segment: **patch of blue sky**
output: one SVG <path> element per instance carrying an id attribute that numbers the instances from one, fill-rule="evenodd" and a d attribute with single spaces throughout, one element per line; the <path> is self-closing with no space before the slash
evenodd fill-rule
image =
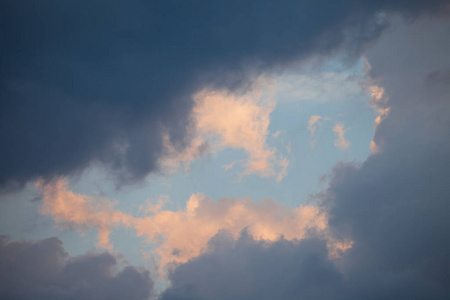
<path id="1" fill-rule="evenodd" d="M 161 196 L 167 196 L 169 200 L 163 209 L 174 210 L 183 209 L 190 196 L 195 193 L 203 193 L 213 199 L 228 197 L 249 197 L 255 200 L 271 198 L 284 205 L 291 207 L 296 207 L 310 200 L 309 196 L 321 190 L 321 176 L 327 174 L 338 161 L 363 161 L 370 154 L 369 145 L 374 130 L 373 123 L 375 116 L 373 111 L 368 105 L 369 95 L 362 91 L 359 85 L 364 76 L 361 60 L 350 68 L 345 69 L 337 62 L 328 63 L 326 67 L 316 72 L 292 73 L 283 75 L 278 78 L 275 96 L 276 108 L 271 114 L 270 133 L 267 139 L 268 145 L 275 148 L 289 160 L 288 175 L 279 183 L 273 177 L 263 178 L 257 175 L 249 175 L 239 179 L 241 170 L 238 166 L 226 172 L 223 166 L 246 158 L 245 151 L 227 149 L 192 162 L 190 170 L 169 176 L 150 175 L 146 182 L 139 185 L 128 186 L 117 189 L 111 176 L 100 168 L 92 167 L 81 175 L 70 179 L 70 187 L 75 192 L 117 201 L 116 209 L 138 216 L 142 214 L 141 207 L 147 202 L 157 203 Z M 89 231 L 83 236 L 76 232 L 55 229 L 51 218 L 38 213 L 40 201 L 30 201 L 39 193 L 31 186 L 20 193 L 13 195 L 9 201 L 1 201 L 1 224 L 4 232 L 16 238 L 29 238 L 38 239 L 51 236 L 59 236 L 72 255 L 80 254 L 95 247 L 96 239 L 94 231 Z M 121 252 L 129 262 L 148 266 L 149 261 L 142 258 L 141 250 L 153 247 L 134 235 L 134 229 L 114 229 L 111 238 L 115 250 Z M 313 150 L 311 146 L 311 137 L 306 125 L 311 115 L 319 115 L 327 118 L 317 132 L 317 141 Z M 348 150 L 340 150 L 334 146 L 335 134 L 332 129 L 336 123 L 342 123 L 346 130 L 345 137 L 351 144 Z M 280 131 L 279 136 L 274 138 L 271 134 Z M 21 202 L 10 206 L 11 201 Z M 34 227 L 29 231 L 26 227 Z M 289 144 L 290 153 L 286 148 Z M 17 217 L 22 222 L 16 222 Z"/>

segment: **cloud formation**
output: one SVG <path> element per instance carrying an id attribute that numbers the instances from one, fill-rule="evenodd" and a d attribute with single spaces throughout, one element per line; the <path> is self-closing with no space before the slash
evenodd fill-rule
<path id="1" fill-rule="evenodd" d="M 329 3 L 301 1 L 291 3 L 292 7 L 266 2 L 232 2 L 240 9 L 228 9 L 219 2 L 198 7 L 198 3 L 181 3 L 177 10 L 165 3 L 152 9 L 140 4 L 124 7 L 114 2 L 88 4 L 94 9 L 72 12 L 72 2 L 32 3 L 22 11 L 23 2 L 4 2 L 0 4 L 0 22 L 6 22 L 9 31 L 0 37 L 3 43 L 1 80 L 0 135 L 6 141 L 0 162 L 0 183 L 22 182 L 43 175 L 37 186 L 42 192 L 42 213 L 53 216 L 58 227 L 82 230 L 98 229 L 100 246 L 110 246 L 109 233 L 119 226 L 129 227 L 156 244 L 163 263 L 176 262 L 170 269 L 170 287 L 161 294 L 160 299 L 347 299 L 450 299 L 450 223 L 448 219 L 450 187 L 450 141 L 447 134 L 450 124 L 450 92 L 448 74 L 450 67 L 450 22 L 443 20 L 417 19 L 408 26 L 393 19 L 393 30 L 365 53 L 372 65 L 368 75 L 378 81 L 369 85 L 374 109 L 380 108 L 373 140 L 376 153 L 360 164 L 340 162 L 330 173 L 327 189 L 316 196 L 322 200 L 319 206 L 305 205 L 295 208 L 286 208 L 271 200 L 229 199 L 212 200 L 201 194 L 193 195 L 182 210 L 168 211 L 157 205 L 150 208 L 150 214 L 139 217 L 117 211 L 113 202 L 71 192 L 65 180 L 52 176 L 81 170 L 95 160 L 111 166 L 126 181 L 137 180 L 152 171 L 160 170 L 165 154 L 174 155 L 174 161 L 189 161 L 208 150 L 202 136 L 190 132 L 198 91 L 247 90 L 248 78 L 262 72 L 278 70 L 313 53 L 328 54 L 344 45 L 354 53 L 378 35 L 385 26 L 383 11 L 417 12 L 439 8 L 443 1 L 346 1 Z M 152 283 L 146 271 L 130 267 L 120 267 L 115 256 L 108 253 L 90 254 L 68 258 L 57 238 L 34 242 L 10 242 L 0 239 L 0 296 L 7 299 L 145 299 L 152 295 Z M 204 134 L 216 134 L 221 140 L 246 150 L 250 160 L 259 155 L 252 147 L 257 144 L 265 150 L 264 122 L 249 122 L 257 128 L 250 130 L 251 143 L 235 143 L 238 131 L 221 125 L 219 116 L 209 123 L 209 111 L 199 114 Z M 249 111 L 258 112 L 258 107 L 211 93 L 202 98 L 221 96 L 218 107 L 228 112 L 250 107 Z M 346 144 L 342 124 L 336 131 L 339 143 Z M 388 96 L 390 108 L 384 116 L 385 102 Z M 201 102 L 215 112 L 215 104 Z"/>
<path id="2" fill-rule="evenodd" d="M 270 96 L 270 88 L 263 88 L 262 86 L 268 84 L 267 80 L 260 79 L 256 81 L 254 87 L 242 94 L 232 94 L 226 91 L 211 91 L 205 90 L 198 93 L 194 96 L 195 103 L 192 110 L 191 120 L 192 124 L 191 128 L 193 137 L 189 146 L 177 152 L 175 147 L 168 142 L 166 146 L 169 150 L 167 156 L 163 158 L 163 164 L 172 169 L 181 164 L 188 166 L 191 161 L 207 153 L 206 149 L 213 153 L 226 148 L 243 149 L 249 158 L 240 162 L 232 162 L 227 169 L 228 170 L 238 164 L 244 165 L 240 176 L 255 174 L 265 177 L 274 176 L 279 182 L 287 173 L 288 160 L 274 148 L 269 147 L 267 143 L 268 129 L 270 122 L 270 115 L 276 104 Z"/>
<path id="3" fill-rule="evenodd" d="M 236 240 L 229 236 L 225 232 L 221 232 L 211 240 L 207 253 L 179 267 L 169 276 L 172 284 L 161 296 L 160 300 L 187 299 L 235 299 L 239 300 L 268 299 L 327 299 L 339 297 L 340 288 L 334 288 L 344 279 L 334 264 L 329 260 L 326 244 L 322 241 L 315 239 L 307 239 L 297 242 L 288 241 L 283 239 L 273 242 L 257 241 L 245 233 Z"/>
<path id="4" fill-rule="evenodd" d="M 321 116 L 317 115 L 312 115 L 308 121 L 308 125 L 307 128 L 310 132 L 311 136 L 311 148 L 314 149 L 317 142 L 317 136 L 316 131 L 321 127 L 321 123 L 320 120 L 323 119 Z"/>
<path id="5" fill-rule="evenodd" d="M 375 132 L 382 121 L 388 117 L 390 109 L 388 105 L 389 99 L 386 95 L 383 87 L 377 85 L 378 79 L 372 77 L 371 70 L 371 66 L 368 60 L 366 58 L 364 61 L 363 68 L 366 74 L 366 79 L 362 82 L 360 84 L 363 90 L 366 90 L 370 95 L 369 105 L 375 110 L 377 116 L 374 121 Z M 381 151 L 380 145 L 377 145 L 373 139 L 370 143 L 370 149 L 372 154 L 375 154 Z"/>
<path id="6" fill-rule="evenodd" d="M 20 299 L 26 300 L 79 299 L 94 300 L 105 299 L 119 299 L 148 300 L 153 293 L 153 284 L 148 271 L 130 266 L 124 266 L 118 262 L 117 258 L 108 252 L 87 254 L 73 257 L 69 257 L 58 238 L 51 238 L 34 242 L 27 241 L 9 242 L 3 235 L 0 239 L 0 297 L 5 300 Z"/>
<path id="7" fill-rule="evenodd" d="M 359 166 L 353 163 L 340 163 L 332 171 L 328 188 L 321 195 L 323 200 L 321 207 L 329 213 L 329 226 L 335 236 L 350 238 L 354 245 L 339 259 L 329 259 L 323 240 L 311 237 L 297 244 L 282 240 L 269 243 L 263 243 L 244 236 L 237 240 L 220 236 L 212 240 L 208 252 L 174 270 L 170 276 L 172 284 L 163 294 L 161 299 L 259 299 L 263 298 L 302 299 L 448 299 L 450 295 L 450 260 L 448 254 L 450 250 L 450 223 L 448 219 L 450 187 L 448 183 L 450 164 L 450 142 L 448 138 L 448 129 L 450 125 L 449 102 L 450 90 L 446 80 L 429 81 L 431 76 L 449 65 L 450 40 L 446 38 L 450 25 L 449 21 L 420 19 L 408 26 L 396 21 L 396 30 L 384 38 L 367 54 L 373 69 L 390 100 L 391 109 L 388 117 L 380 121 L 374 139 L 383 144 L 383 151 L 371 156 Z"/>
<path id="8" fill-rule="evenodd" d="M 96 228 L 98 232 L 98 246 L 106 248 L 111 248 L 109 237 L 112 228 L 122 225 L 129 226 L 132 218 L 126 214 L 114 209 L 114 203 L 105 199 L 99 199 L 79 194 L 74 193 L 68 189 L 68 182 L 62 179 L 53 181 L 52 184 L 45 184 L 41 179 L 36 183 L 36 187 L 42 191 L 43 204 L 40 209 L 40 214 L 51 215 L 54 219 L 56 224 L 62 229 L 72 229 L 84 232 L 91 228 Z"/>
<path id="9" fill-rule="evenodd" d="M 349 141 L 345 139 L 345 133 L 348 129 L 349 128 L 345 129 L 343 124 L 341 123 L 336 123 L 332 130 L 335 133 L 337 137 L 335 141 L 334 142 L 334 146 L 340 149 L 341 150 L 346 150 L 350 147 L 350 143 Z"/>
<path id="10" fill-rule="evenodd" d="M 147 214 L 141 217 L 126 214 L 114 209 L 114 204 L 105 199 L 97 199 L 70 191 L 66 180 L 60 179 L 47 184 L 39 183 L 38 188 L 42 190 L 42 204 L 41 213 L 52 216 L 57 226 L 62 229 L 70 229 L 84 231 L 92 228 L 98 231 L 98 246 L 112 248 L 109 238 L 111 231 L 121 226 L 135 228 L 137 236 L 144 236 L 148 241 L 157 245 L 155 252 L 160 258 L 162 268 L 170 263 L 183 263 L 201 254 L 205 250 L 209 240 L 222 230 L 229 232 L 233 237 L 237 237 L 244 229 L 257 240 L 276 241 L 282 236 L 287 240 L 300 240 L 306 238 L 310 232 L 314 232 L 326 240 L 330 249 L 330 256 L 337 256 L 351 246 L 351 241 L 334 239 L 328 232 L 327 217 L 316 205 L 302 205 L 296 208 L 287 208 L 270 199 L 266 199 L 256 202 L 248 198 L 225 198 L 214 201 L 202 194 L 193 194 L 186 203 L 186 207 L 177 211 L 162 210 L 162 202 L 147 209 Z"/>
<path id="11" fill-rule="evenodd" d="M 0 183 L 3 187 L 20 186 L 41 176 L 45 178 L 82 171 L 94 162 L 103 164 L 114 170 L 120 184 L 142 180 L 148 173 L 160 171 L 160 159 L 165 153 L 163 130 L 169 135 L 171 144 L 183 148 L 189 145 L 189 118 L 193 102 L 192 95 L 206 88 L 214 90 L 243 88 L 255 75 L 282 70 L 294 62 L 316 55 L 326 55 L 344 47 L 352 53 L 358 53 L 365 43 L 378 36 L 386 26 L 379 12 L 399 12 L 411 14 L 439 9 L 446 1 L 340 1 L 323 3 L 319 1 L 217 1 L 211 2 L 129 1 L 126 5 L 119 1 L 96 2 L 88 1 L 52 1 L 27 3 L 23 1 L 7 0 L 0 3 L 0 19 L 2 23 L 0 62 L 3 68 L 0 74 L 0 137 L 3 142 L 0 153 Z"/>

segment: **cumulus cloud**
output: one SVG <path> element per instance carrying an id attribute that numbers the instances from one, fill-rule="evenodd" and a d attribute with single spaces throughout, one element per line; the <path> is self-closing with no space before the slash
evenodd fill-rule
<path id="1" fill-rule="evenodd" d="M 235 299 L 239 300 L 268 299 L 327 299 L 334 298 L 341 299 L 339 285 L 344 279 L 334 264 L 328 259 L 326 243 L 316 239 L 306 239 L 297 243 L 283 239 L 273 242 L 257 241 L 245 233 L 236 240 L 227 236 L 227 232 L 220 232 L 210 243 L 207 253 L 177 268 L 170 276 L 172 284 L 161 296 L 160 300 L 185 299 Z"/>
<path id="2" fill-rule="evenodd" d="M 79 194 L 74 193 L 69 190 L 67 181 L 63 179 L 52 181 L 52 184 L 46 184 L 41 180 L 36 183 L 36 187 L 42 191 L 43 204 L 40 209 L 40 213 L 53 216 L 56 224 L 62 229 L 75 229 L 84 232 L 88 229 L 93 227 L 98 230 L 98 245 L 107 248 L 111 247 L 109 239 L 109 235 L 112 228 L 122 224 L 129 225 L 132 217 L 114 209 L 114 203 L 104 199 L 98 199 Z"/>
<path id="3" fill-rule="evenodd" d="M 274 148 L 268 146 L 267 141 L 271 113 L 275 107 L 275 102 L 268 95 L 271 91 L 262 87 L 268 80 L 260 80 L 252 89 L 240 95 L 225 91 L 215 91 L 205 90 L 198 93 L 193 97 L 195 102 L 192 112 L 192 131 L 194 136 L 189 146 L 177 152 L 167 137 L 166 147 L 170 150 L 162 160 L 164 165 L 174 170 L 179 165 L 189 166 L 190 162 L 206 153 L 205 148 L 214 153 L 226 148 L 241 149 L 246 152 L 248 159 L 238 162 L 233 162 L 225 168 L 229 170 L 237 164 L 244 165 L 240 176 L 255 174 L 265 177 L 274 176 L 279 182 L 287 173 L 288 160 Z"/>
<path id="4" fill-rule="evenodd" d="M 226 230 L 235 238 L 245 229 L 257 240 L 276 241 L 282 236 L 288 240 L 300 240 L 306 238 L 309 232 L 315 232 L 327 240 L 331 256 L 338 256 L 352 245 L 350 240 L 337 240 L 328 233 L 327 216 L 315 205 L 302 205 L 296 208 L 287 208 L 270 199 L 266 199 L 256 202 L 248 198 L 225 198 L 214 201 L 202 194 L 193 194 L 187 202 L 185 208 L 177 211 L 162 210 L 162 203 L 151 206 L 146 215 L 138 217 L 123 213 L 114 209 L 112 203 L 105 199 L 97 199 L 70 191 L 66 180 L 60 179 L 46 184 L 41 183 L 37 186 L 42 190 L 42 196 L 43 204 L 40 212 L 54 217 L 56 225 L 63 229 L 85 230 L 91 228 L 97 229 L 99 238 L 98 246 L 110 248 L 109 234 L 114 229 L 120 226 L 126 226 L 134 228 L 138 236 L 144 236 L 149 241 L 157 245 L 155 252 L 160 258 L 162 268 L 172 262 L 183 263 L 199 255 L 205 250 L 209 240 L 221 230 Z"/>
<path id="5" fill-rule="evenodd" d="M 307 237 L 310 231 L 316 231 L 327 237 L 327 217 L 319 211 L 317 207 L 310 205 L 303 205 L 296 208 L 287 208 L 270 199 L 266 199 L 256 203 L 250 199 L 225 198 L 214 201 L 201 194 L 191 196 L 186 204 L 186 208 L 175 212 L 162 210 L 151 216 L 136 220 L 135 225 L 138 235 L 144 235 L 150 240 L 158 243 L 160 247 L 157 252 L 161 258 L 161 263 L 165 265 L 170 262 L 185 262 L 201 254 L 205 250 L 209 240 L 222 230 L 228 231 L 231 236 L 236 238 L 244 229 L 257 240 L 276 241 L 282 236 L 288 240 L 299 240 Z M 340 250 L 345 250 L 351 241 L 338 241 L 330 238 L 328 246 L 334 250 L 333 254 L 338 255 Z M 158 235 L 163 238 L 158 241 Z"/>
<path id="6" fill-rule="evenodd" d="M 65 251 L 59 238 L 51 238 L 33 242 L 29 241 L 9 242 L 7 238 L 3 236 L 0 240 L 0 297 L 5 300 L 12 299 L 48 300 L 57 299 L 84 299 L 88 300 L 109 299 L 119 299 L 148 300 L 153 293 L 153 284 L 148 271 L 130 266 L 123 266 L 114 255 L 107 252 L 99 253 L 90 253 L 83 255 L 70 257 Z"/>
<path id="7" fill-rule="evenodd" d="M 386 26 L 378 12 L 404 12 L 413 14 L 441 7 L 445 1 L 340 1 L 327 4 L 326 10 L 321 2 L 287 0 L 275 3 L 271 1 L 179 2 L 166 1 L 148 2 L 131 1 L 124 5 L 117 1 L 94 3 L 90 1 L 53 1 L 25 3 L 9 0 L 1 3 L 2 32 L 0 42 L 3 46 L 0 57 L 2 68 L 0 75 L 0 137 L 3 142 L 0 153 L 0 185 L 19 186 L 32 179 L 71 174 L 84 169 L 94 162 L 99 162 L 115 171 L 119 182 L 125 183 L 143 179 L 148 173 L 160 170 L 160 159 L 165 153 L 163 128 L 171 139 L 171 144 L 183 148 L 189 145 L 189 117 L 194 102 L 191 95 L 206 88 L 214 90 L 243 88 L 255 75 L 282 70 L 293 63 L 314 55 L 326 55 L 342 48 L 356 54 L 365 43 L 378 36 Z M 250 169 L 262 169 L 259 163 L 254 162 Z"/>
<path id="8" fill-rule="evenodd" d="M 417 283 L 418 294 L 437 299 L 448 297 L 449 267 L 450 262 L 444 253 L 449 252 L 450 242 L 449 237 L 450 227 L 445 215 L 449 208 L 448 196 L 449 188 L 446 182 L 450 168 L 450 146 L 446 128 L 450 125 L 448 84 L 429 85 L 427 79 L 430 73 L 449 65 L 450 41 L 445 38 L 450 27 L 449 21 L 420 19 L 409 27 L 399 22 L 395 23 L 397 30 L 386 36 L 368 55 L 374 74 L 380 76 L 382 85 L 389 96 L 391 109 L 388 117 L 379 124 L 375 137 L 376 141 L 383 143 L 383 152 L 370 158 L 359 168 L 349 165 L 336 168 L 329 190 L 329 199 L 331 206 L 331 222 L 337 231 L 346 233 L 355 239 L 350 263 L 359 269 L 355 270 L 356 277 L 368 270 L 375 269 L 382 274 L 392 272 L 397 276 L 393 279 Z M 408 293 L 392 282 L 387 282 L 400 294 Z M 362 277 L 369 284 L 372 274 Z M 387 46 L 392 51 L 382 52 Z"/>

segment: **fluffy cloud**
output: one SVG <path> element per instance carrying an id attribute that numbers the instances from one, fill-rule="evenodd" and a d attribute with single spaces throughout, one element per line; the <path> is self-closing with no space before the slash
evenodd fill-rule
<path id="1" fill-rule="evenodd" d="M 226 148 L 241 149 L 248 155 L 248 159 L 240 162 L 233 162 L 227 169 L 234 167 L 237 163 L 241 163 L 244 169 L 240 175 L 257 174 L 264 177 L 274 176 L 279 182 L 287 173 L 288 160 L 275 149 L 267 146 L 268 127 L 270 123 L 270 115 L 276 104 L 266 94 L 270 94 L 270 90 L 261 86 L 268 84 L 267 80 L 259 79 L 253 88 L 240 95 L 230 93 L 226 91 L 201 91 L 194 96 L 195 103 L 192 112 L 192 131 L 195 136 L 190 145 L 179 152 L 170 143 L 168 137 L 166 146 L 169 150 L 167 156 L 163 158 L 163 165 L 175 170 L 178 164 L 183 164 L 187 167 L 191 161 L 205 153 L 207 148 L 210 152 L 216 152 Z"/>
<path id="2" fill-rule="evenodd" d="M 153 294 L 153 283 L 150 278 L 148 271 L 129 266 L 122 266 L 118 262 L 116 257 L 109 253 L 91 253 L 70 258 L 65 251 L 60 240 L 56 238 L 51 238 L 34 242 L 23 241 L 19 242 L 10 242 L 4 237 L 0 238 L 0 298 L 5 299 L 34 299 L 38 300 L 67 299 L 96 299 L 120 299 L 147 300 Z"/>
<path id="3" fill-rule="evenodd" d="M 98 230 L 98 245 L 107 248 L 111 248 L 109 237 L 112 228 L 123 224 L 129 226 L 133 218 L 121 212 L 114 209 L 114 204 L 106 199 L 98 199 L 79 194 L 76 194 L 68 190 L 68 185 L 66 180 L 60 179 L 52 182 L 52 184 L 46 184 L 41 180 L 36 183 L 36 187 L 42 191 L 43 204 L 40 209 L 40 213 L 53 216 L 56 223 L 61 229 L 74 229 L 82 232 L 93 227 Z"/>
<path id="4" fill-rule="evenodd" d="M 148 214 L 142 217 L 138 217 L 123 213 L 114 209 L 113 203 L 105 199 L 97 199 L 80 194 L 74 193 L 68 189 L 67 181 L 60 179 L 47 184 L 40 183 L 38 186 L 42 191 L 43 204 L 40 212 L 53 217 L 57 226 L 63 229 L 85 230 L 91 228 L 98 230 L 99 246 L 110 248 L 109 236 L 112 230 L 120 226 L 125 226 L 135 228 L 137 235 L 146 237 L 148 241 L 157 244 L 154 254 L 160 256 L 160 263 L 163 268 L 172 262 L 183 263 L 201 254 L 205 250 L 209 240 L 222 230 L 226 230 L 234 237 L 238 237 L 242 230 L 246 229 L 256 240 L 274 241 L 283 236 L 286 240 L 300 240 L 306 238 L 312 232 L 322 237 L 327 243 L 330 250 L 330 256 L 339 256 L 344 251 L 351 247 L 351 241 L 335 239 L 329 232 L 326 214 L 320 211 L 318 207 L 313 205 L 302 205 L 296 208 L 287 208 L 270 199 L 255 202 L 251 199 L 225 198 L 214 201 L 202 194 L 194 194 L 187 202 L 185 208 L 177 211 L 162 210 L 162 204 L 152 206 L 147 210 Z"/>
<path id="5" fill-rule="evenodd" d="M 352 53 L 357 53 L 366 42 L 378 36 L 385 27 L 379 12 L 384 11 L 404 12 L 413 14 L 441 7 L 445 1 L 340 1 L 328 3 L 305 1 L 231 1 L 207 3 L 200 1 L 175 3 L 171 1 L 149 2 L 131 1 L 124 5 L 119 1 L 98 2 L 86 1 L 51 1 L 26 3 L 22 1 L 8 0 L 0 3 L 0 18 L 3 24 L 0 42 L 3 46 L 0 57 L 2 68 L 0 75 L 0 136 L 2 143 L 0 154 L 0 185 L 18 185 L 41 176 L 46 178 L 81 171 L 94 162 L 99 162 L 116 171 L 120 183 L 142 180 L 148 173 L 160 170 L 160 159 L 165 153 L 163 129 L 171 139 L 170 143 L 181 149 L 190 145 L 189 118 L 193 102 L 192 95 L 205 88 L 214 90 L 243 88 L 248 83 L 248 79 L 265 72 L 278 71 L 312 55 L 326 55 L 343 46 Z M 250 168 L 262 168 L 256 163 Z"/>

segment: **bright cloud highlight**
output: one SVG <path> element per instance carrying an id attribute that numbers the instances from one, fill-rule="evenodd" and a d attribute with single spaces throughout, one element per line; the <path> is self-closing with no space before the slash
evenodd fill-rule
<path id="1" fill-rule="evenodd" d="M 176 211 L 163 210 L 161 203 L 152 206 L 144 217 L 137 217 L 114 210 L 114 203 L 105 199 L 98 199 L 70 191 L 66 179 L 59 179 L 46 184 L 41 181 L 36 185 L 42 192 L 43 205 L 40 213 L 52 216 L 59 227 L 63 229 L 77 229 L 83 231 L 92 228 L 98 230 L 98 246 L 112 248 L 109 237 L 112 230 L 121 226 L 134 228 L 138 236 L 144 236 L 148 241 L 157 244 L 155 252 L 160 258 L 161 267 L 174 262 L 183 263 L 201 254 L 205 250 L 209 240 L 222 230 L 226 230 L 237 238 L 242 230 L 247 230 L 256 240 L 276 241 L 282 236 L 288 240 L 300 240 L 307 237 L 310 230 L 327 240 L 332 255 L 336 255 L 352 246 L 350 241 L 337 241 L 328 231 L 327 215 L 314 205 L 302 205 L 296 208 L 287 208 L 270 199 L 266 199 L 256 202 L 248 198 L 224 198 L 214 201 L 202 194 L 195 194 L 191 196 L 183 209 Z"/>
<path id="2" fill-rule="evenodd" d="M 244 150 L 248 157 L 247 159 L 230 164 L 227 170 L 237 165 L 242 165 L 243 170 L 241 176 L 256 174 L 263 177 L 275 177 L 278 182 L 286 175 L 289 162 L 276 148 L 270 147 L 267 143 L 267 138 L 269 134 L 270 115 L 275 107 L 275 102 L 268 97 L 262 97 L 267 92 L 257 86 L 244 94 L 235 94 L 225 91 L 203 90 L 194 95 L 195 104 L 192 113 L 192 130 L 194 137 L 187 148 L 179 151 L 170 142 L 170 137 L 165 134 L 164 139 L 167 155 L 162 159 L 163 165 L 173 170 L 182 165 L 188 166 L 191 161 L 209 152 L 215 153 L 227 148 Z"/>

